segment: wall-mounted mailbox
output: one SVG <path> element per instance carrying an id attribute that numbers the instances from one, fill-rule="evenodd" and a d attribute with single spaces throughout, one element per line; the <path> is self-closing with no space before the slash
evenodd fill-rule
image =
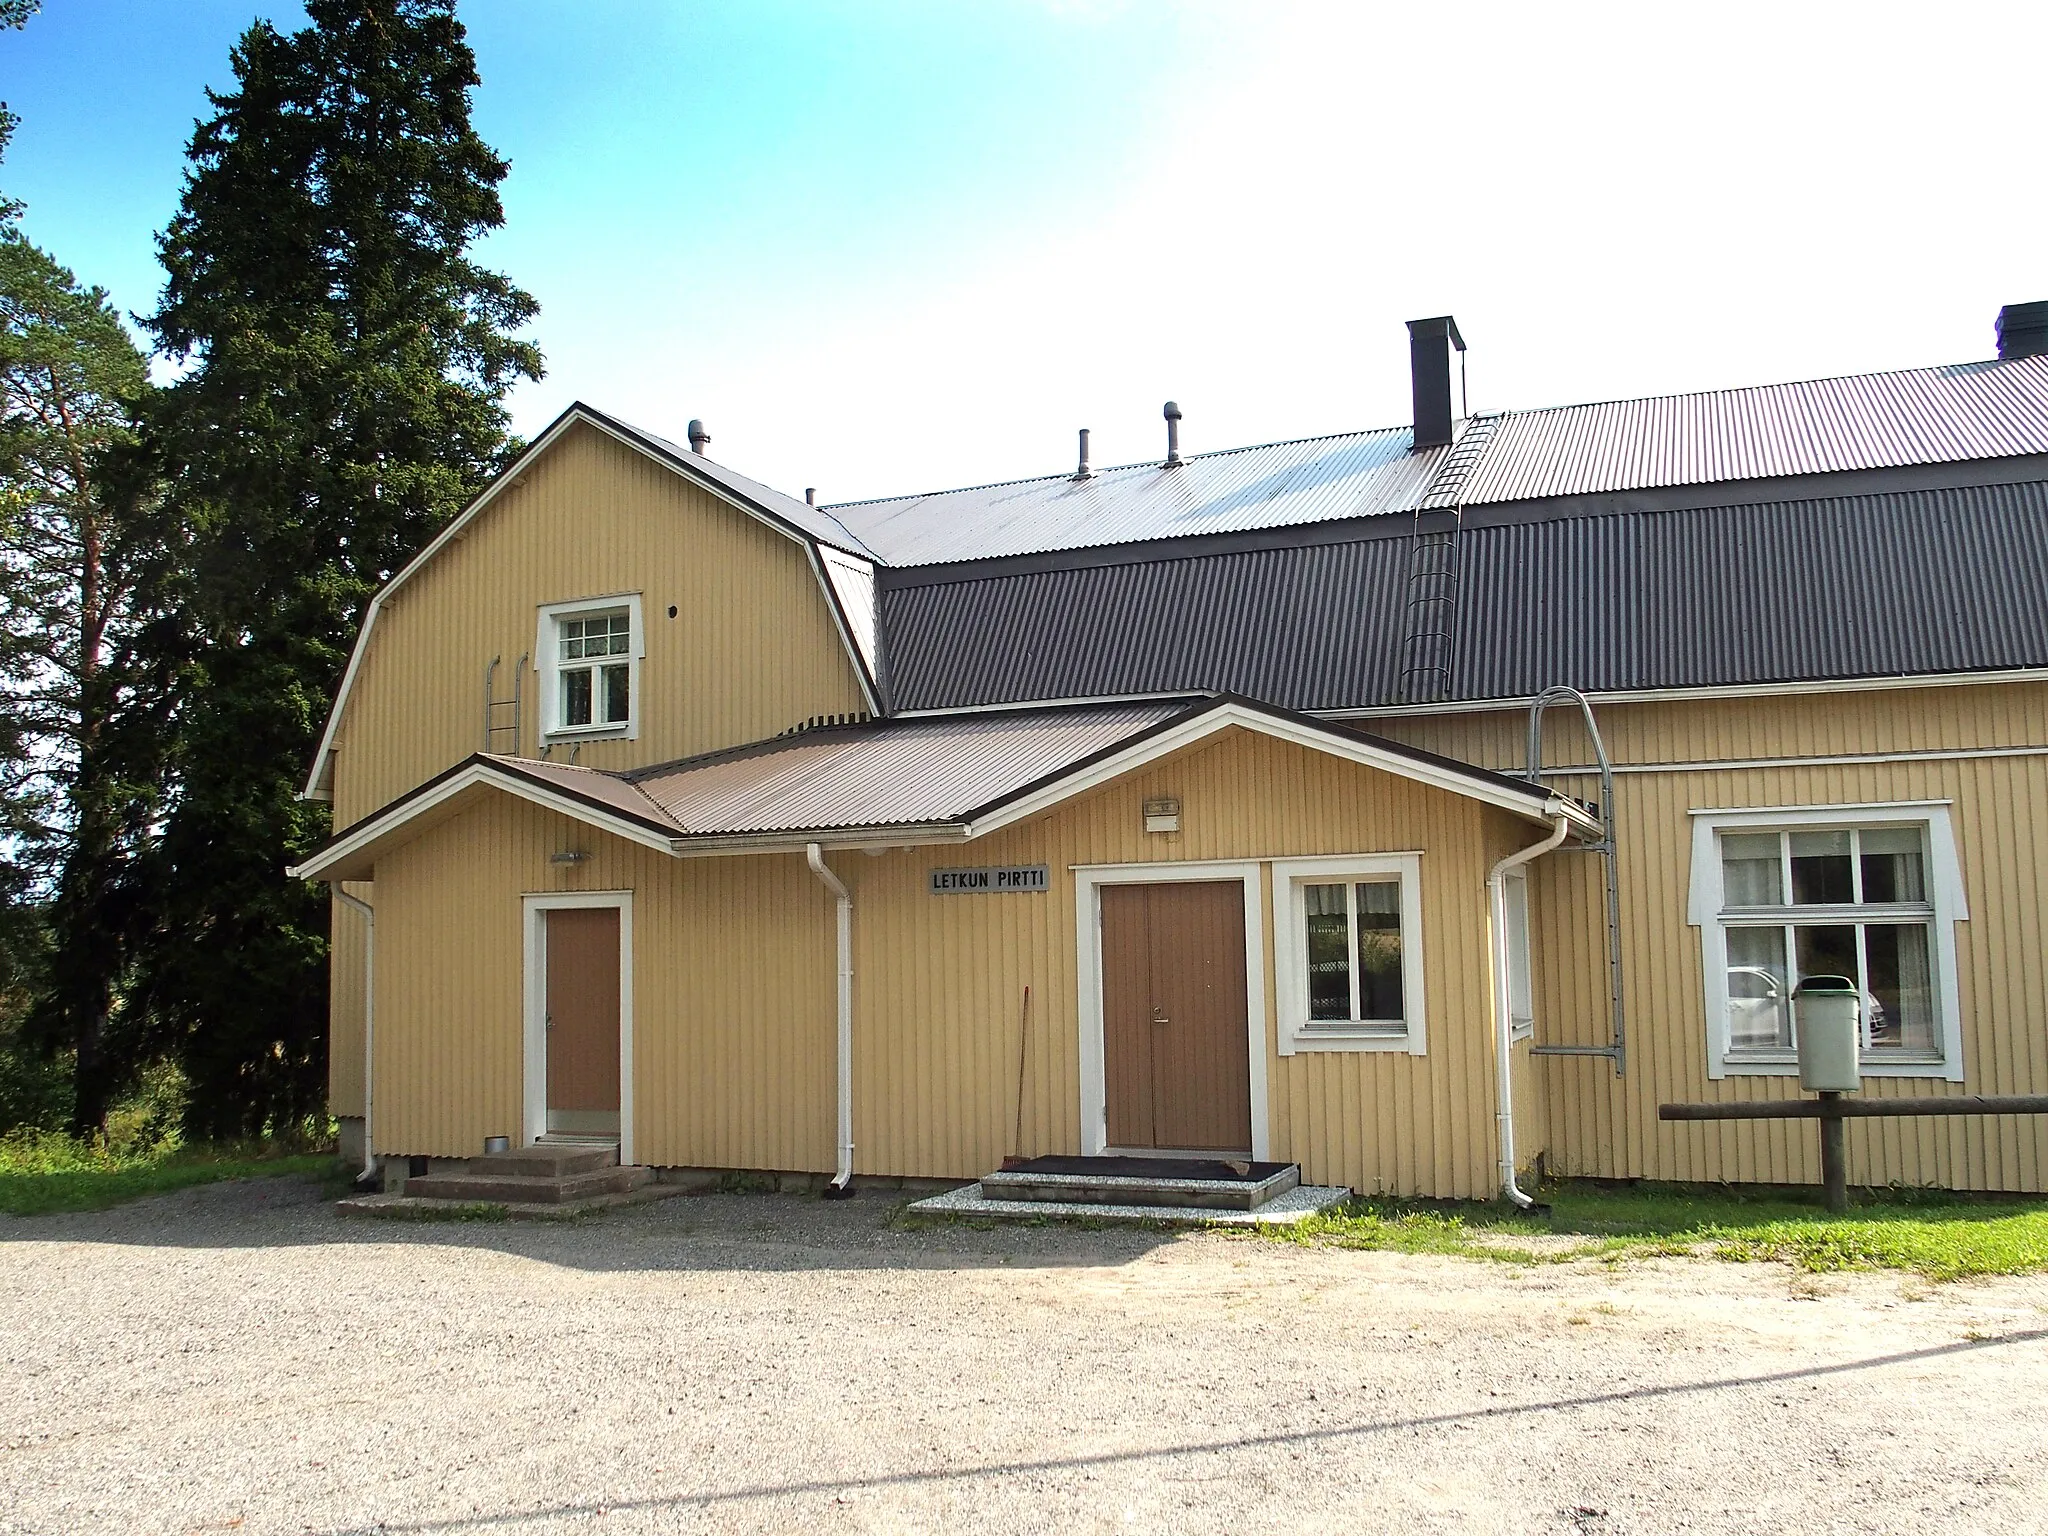
<path id="1" fill-rule="evenodd" d="M 1795 1025 L 1802 1088 L 1810 1092 L 1852 1092 L 1860 1089 L 1859 1047 L 1862 1000 L 1852 979 L 1838 976 L 1810 976 L 1801 981 L 1794 994 Z"/>

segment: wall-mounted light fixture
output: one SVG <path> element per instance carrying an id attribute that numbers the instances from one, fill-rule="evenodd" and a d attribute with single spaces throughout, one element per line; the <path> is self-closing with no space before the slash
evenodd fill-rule
<path id="1" fill-rule="evenodd" d="M 1175 796 L 1146 799 L 1143 803 L 1144 828 L 1147 833 L 1177 833 L 1180 829 L 1181 803 Z"/>
<path id="2" fill-rule="evenodd" d="M 553 865 L 575 865 L 590 860 L 593 856 L 589 850 L 573 849 L 550 853 L 549 862 Z"/>

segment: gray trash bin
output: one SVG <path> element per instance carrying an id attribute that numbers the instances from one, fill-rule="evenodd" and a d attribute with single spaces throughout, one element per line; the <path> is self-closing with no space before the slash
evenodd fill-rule
<path id="1" fill-rule="evenodd" d="M 1802 1088 L 1810 1092 L 1852 1092 L 1861 1089 L 1859 1064 L 1861 997 L 1852 979 L 1839 976 L 1813 976 L 1802 979 L 1794 994 L 1796 1036 Z"/>

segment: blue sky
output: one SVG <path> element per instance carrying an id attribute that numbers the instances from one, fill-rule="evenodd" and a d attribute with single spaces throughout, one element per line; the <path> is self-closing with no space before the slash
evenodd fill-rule
<path id="1" fill-rule="evenodd" d="M 516 424 L 529 433 L 579 397 L 679 439 L 690 416 L 708 421 L 715 457 L 780 486 L 836 499 L 1058 471 L 1070 463 L 1075 427 L 1094 428 L 1098 464 L 1156 453 L 1161 400 L 1180 400 L 1191 450 L 1402 422 L 1407 411 L 1403 319 L 1452 311 L 1469 339 L 1475 406 L 1540 405 L 1984 357 L 1999 304 L 2048 297 L 2048 213 L 2037 195 L 2045 129 L 2010 68 L 2048 43 L 2040 8 L 1951 6 L 1895 16 L 1870 6 L 1560 7 L 1167 4 L 1162 0 L 874 0 L 870 3 L 474 0 L 463 9 L 479 59 L 478 128 L 514 165 L 504 190 L 509 222 L 483 255 L 537 295 L 549 377 L 515 397 Z M 0 91 L 23 118 L 0 185 L 29 202 L 26 230 L 128 310 L 148 308 L 159 282 L 151 240 L 176 205 L 185 139 L 253 14 L 295 25 L 298 8 L 243 0 L 51 0 L 23 33 L 0 34 Z"/>

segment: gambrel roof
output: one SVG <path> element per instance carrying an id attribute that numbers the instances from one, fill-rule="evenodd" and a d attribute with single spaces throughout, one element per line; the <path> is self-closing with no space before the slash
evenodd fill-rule
<path id="1" fill-rule="evenodd" d="M 554 420 L 514 462 L 499 474 L 411 561 L 386 583 L 368 605 L 302 794 L 306 798 L 327 798 L 336 738 L 343 714 L 382 608 L 388 599 L 481 516 L 504 489 L 518 482 L 523 472 L 579 423 L 637 451 L 804 548 L 823 598 L 830 611 L 871 712 L 880 713 L 878 637 L 874 613 L 873 554 L 828 513 L 577 401 Z"/>

